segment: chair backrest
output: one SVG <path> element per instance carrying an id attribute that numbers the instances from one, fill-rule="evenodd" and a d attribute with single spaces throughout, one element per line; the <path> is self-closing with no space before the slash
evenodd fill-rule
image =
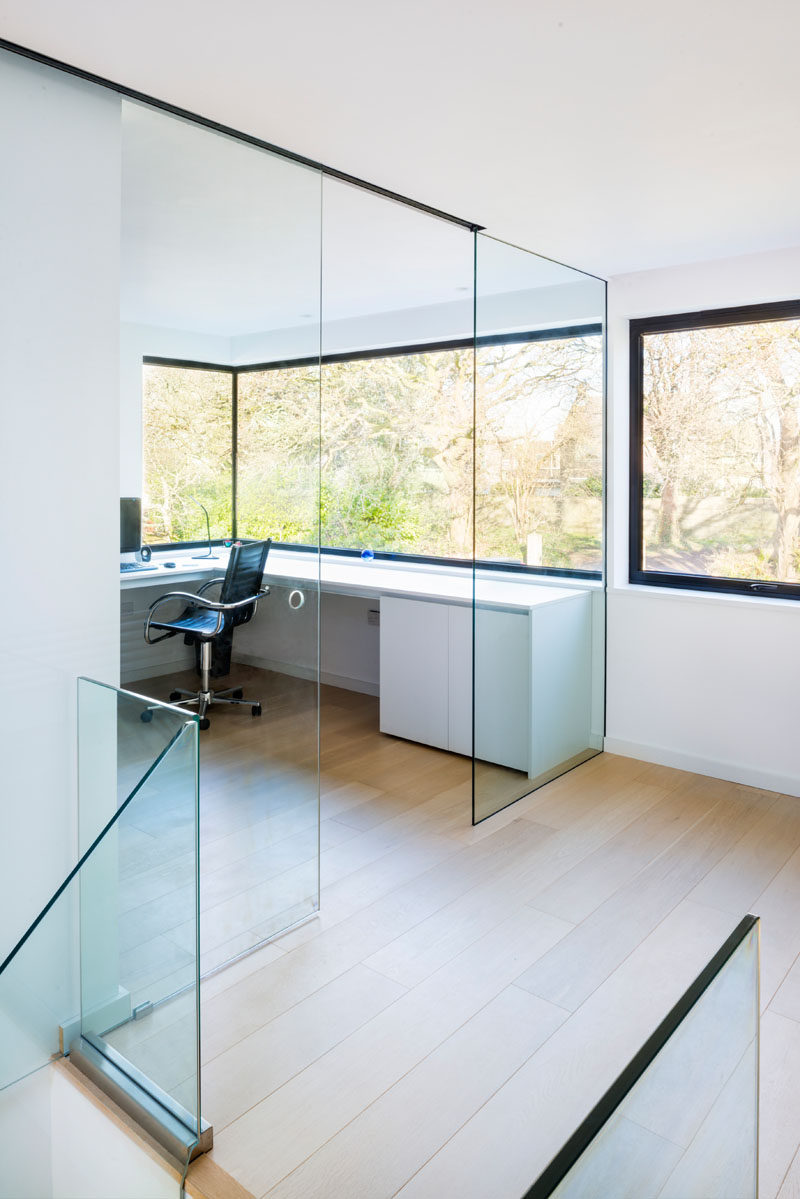
<path id="1" fill-rule="evenodd" d="M 256 597 L 263 584 L 264 567 L 271 544 L 271 539 L 264 541 L 242 543 L 232 547 L 225 578 L 221 590 L 220 599 L 221 603 L 234 603 L 252 597 Z M 240 612 L 235 614 L 234 624 L 239 624 L 249 620 L 253 612 L 252 608 L 243 608 Z"/>

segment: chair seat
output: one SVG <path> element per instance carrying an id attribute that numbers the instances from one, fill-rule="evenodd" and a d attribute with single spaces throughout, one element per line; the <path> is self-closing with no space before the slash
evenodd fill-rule
<path id="1" fill-rule="evenodd" d="M 163 621 L 153 620 L 151 624 L 151 628 L 169 631 L 191 633 L 201 638 L 212 638 L 216 635 L 218 627 L 218 612 L 197 608 L 189 609 L 176 619 Z"/>

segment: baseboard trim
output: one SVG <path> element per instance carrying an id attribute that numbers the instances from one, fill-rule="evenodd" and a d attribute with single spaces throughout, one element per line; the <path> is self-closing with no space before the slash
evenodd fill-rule
<path id="1" fill-rule="evenodd" d="M 312 681 L 316 680 L 316 672 L 313 668 L 266 658 L 253 654 L 236 652 L 233 666 L 237 662 L 266 670 Z M 379 684 L 375 682 L 343 676 L 324 671 L 320 673 L 320 682 L 323 684 L 374 696 L 379 696 Z"/>
<path id="2" fill-rule="evenodd" d="M 139 667 L 131 671 L 126 671 L 120 686 L 124 688 L 129 684 L 147 678 L 179 674 L 193 668 L 194 660 L 185 658 L 180 660 L 163 663 L 155 663 L 146 667 Z"/>
<path id="3" fill-rule="evenodd" d="M 629 741 L 606 735 L 604 749 L 610 753 L 683 770 L 767 790 L 800 797 L 800 777 L 753 767 L 743 763 L 735 763 L 712 759 L 659 746 Z"/>

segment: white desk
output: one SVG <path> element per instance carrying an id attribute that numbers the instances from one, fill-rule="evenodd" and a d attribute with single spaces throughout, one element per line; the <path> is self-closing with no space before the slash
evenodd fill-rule
<path id="1" fill-rule="evenodd" d="M 426 564 L 361 560 L 322 555 L 321 562 L 314 553 L 271 550 L 267 560 L 263 581 L 279 586 L 315 586 L 318 578 L 322 592 L 379 599 L 383 596 L 394 596 L 439 602 L 471 605 L 473 596 L 473 577 L 471 567 L 432 567 Z M 174 590 L 185 590 L 209 578 L 224 575 L 229 551 L 215 548 L 218 560 L 193 559 L 189 553 L 161 552 L 154 555 L 151 563 L 156 569 L 120 572 L 121 590 L 174 584 Z M 498 572 L 478 571 L 478 600 L 482 606 L 508 610 L 527 611 L 540 605 L 574 597 L 576 589 L 550 585 L 526 576 L 503 575 Z M 176 562 L 174 569 L 163 566 L 166 561 Z"/>
<path id="2" fill-rule="evenodd" d="M 475 738 L 478 757 L 537 776 L 600 741 L 591 712 L 603 647 L 599 645 L 602 590 L 599 584 L 567 587 L 500 571 L 477 572 L 475 627 Z M 318 582 L 323 596 L 347 596 L 375 602 L 380 609 L 380 730 L 465 755 L 472 752 L 473 573 L 471 568 L 374 561 L 272 549 L 267 560 L 264 582 L 277 590 L 298 588 L 312 595 Z M 317 673 L 303 657 L 316 642 L 316 605 L 306 605 L 305 621 L 266 600 L 254 622 L 241 630 L 239 658 L 276 669 L 311 677 Z M 121 594 L 144 588 L 193 591 L 203 581 L 225 574 L 228 551 L 215 548 L 217 560 L 194 559 L 189 552 L 159 553 L 153 557 L 154 570 L 121 573 Z M 146 674 L 146 662 L 154 662 L 153 650 L 140 644 L 140 622 L 132 622 L 126 652 Z M 323 653 L 336 634 L 327 635 L 323 618 Z M 260 645 L 273 638 L 266 653 Z"/>

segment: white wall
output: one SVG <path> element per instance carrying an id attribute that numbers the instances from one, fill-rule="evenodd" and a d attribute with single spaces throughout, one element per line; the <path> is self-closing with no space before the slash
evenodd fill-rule
<path id="1" fill-rule="evenodd" d="M 100 1102 L 90 1085 L 63 1063 L 52 1063 L 0 1092 L 0 1199 L 77 1199 L 174 1199 L 180 1194 L 178 1172 L 159 1157 L 156 1151 Z"/>
<path id="2" fill-rule="evenodd" d="M 786 600 L 700 594 L 627 585 L 628 407 L 628 323 L 631 318 L 796 298 L 800 293 L 800 246 L 788 250 L 615 277 L 609 284 L 610 392 L 610 584 L 608 600 L 608 672 L 607 749 L 800 796 L 800 603 Z"/>
<path id="3" fill-rule="evenodd" d="M 362 316 L 338 320 L 324 320 L 322 328 L 322 352 L 326 354 L 472 337 L 475 321 L 472 296 L 462 300 L 393 311 L 367 313 Z M 478 280 L 478 327 L 481 334 L 545 328 L 560 324 L 594 323 L 602 317 L 598 307 L 598 283 L 593 278 L 559 285 L 492 295 L 482 294 Z M 233 361 L 238 365 L 311 356 L 319 350 L 319 325 L 310 320 L 307 325 L 250 334 L 231 338 Z"/>
<path id="4" fill-rule="evenodd" d="M 2 409 L 0 492 L 6 572 L 1 601 L 5 698 L 0 738 L 3 835 L 0 839 L 0 958 L 36 915 L 75 860 L 75 678 L 82 673 L 114 684 L 118 674 L 119 318 L 120 110 L 115 95 L 4 53 L 0 57 L 0 158 L 3 164 L 0 223 L 4 241 L 0 282 L 0 390 Z"/>
<path id="5" fill-rule="evenodd" d="M 309 589 L 307 605 L 297 611 L 288 606 L 289 588 L 273 586 L 269 597 L 261 602 L 254 620 L 235 631 L 233 660 L 308 678 L 316 678 L 317 658 L 317 605 L 314 591 Z M 320 670 L 322 682 L 374 695 L 379 693 L 379 627 L 369 624 L 368 613 L 380 607 L 379 601 L 324 593 L 320 598 Z"/>

